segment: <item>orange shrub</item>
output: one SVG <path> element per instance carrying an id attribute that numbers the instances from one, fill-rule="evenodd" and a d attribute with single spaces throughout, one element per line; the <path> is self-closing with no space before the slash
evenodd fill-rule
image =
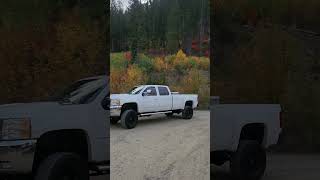
<path id="1" fill-rule="evenodd" d="M 111 68 L 110 75 L 110 87 L 111 93 L 118 93 L 123 91 L 123 85 L 125 82 L 125 76 L 126 72 L 125 70 L 119 69 Z"/>
<path id="2" fill-rule="evenodd" d="M 124 88 L 125 86 L 127 92 L 129 90 L 133 87 L 137 85 L 142 84 L 145 82 L 145 77 L 143 72 L 139 67 L 135 65 L 131 65 L 127 70 L 127 71 L 125 79 L 125 83 Z"/>
<path id="3" fill-rule="evenodd" d="M 164 60 L 165 59 L 163 59 L 159 57 L 158 56 L 155 60 L 154 65 L 154 69 L 158 72 L 165 71 L 167 69 L 167 65 Z"/>

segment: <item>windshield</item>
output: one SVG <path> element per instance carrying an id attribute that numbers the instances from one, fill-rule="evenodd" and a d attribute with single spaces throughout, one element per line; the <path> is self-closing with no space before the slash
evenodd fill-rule
<path id="1" fill-rule="evenodd" d="M 133 88 L 127 93 L 129 94 L 133 94 L 131 95 L 138 94 L 139 94 L 143 88 L 145 86 L 137 86 Z"/>
<path id="2" fill-rule="evenodd" d="M 90 102 L 94 100 L 97 95 L 103 90 L 106 85 L 105 80 L 103 79 L 92 79 L 88 80 L 82 80 L 78 81 L 67 88 L 59 95 L 54 99 L 62 103 L 79 104 L 85 104 Z"/>

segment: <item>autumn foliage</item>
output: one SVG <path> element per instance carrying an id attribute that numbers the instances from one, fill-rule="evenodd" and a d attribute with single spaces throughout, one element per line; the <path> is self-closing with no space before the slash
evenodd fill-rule
<path id="1" fill-rule="evenodd" d="M 31 21 L 31 19 L 24 20 L 23 23 L 16 21 L 9 15 L 3 17 L 4 23 L 0 25 L 0 79 L 0 103 L 23 102 L 37 101 L 47 99 L 74 81 L 82 78 L 99 74 L 103 74 L 107 72 L 106 46 L 105 25 L 101 24 L 100 20 L 88 18 L 77 5 L 72 8 L 65 9 L 61 8 L 59 12 L 55 14 L 56 18 L 42 14 L 42 18 L 49 18 L 43 21 Z M 102 15 L 99 17 L 103 20 Z"/>
<path id="2" fill-rule="evenodd" d="M 134 86 L 142 84 L 163 84 L 168 85 L 175 91 L 183 93 L 196 93 L 200 95 L 200 107 L 208 107 L 210 90 L 209 79 L 209 59 L 206 57 L 199 57 L 187 56 L 181 49 L 176 53 L 177 54 L 159 57 L 150 57 L 144 54 L 139 54 L 138 59 L 136 64 L 127 63 L 126 56 L 127 53 L 111 53 L 111 72 L 110 76 L 111 84 L 111 93 L 124 93 L 131 89 Z"/>

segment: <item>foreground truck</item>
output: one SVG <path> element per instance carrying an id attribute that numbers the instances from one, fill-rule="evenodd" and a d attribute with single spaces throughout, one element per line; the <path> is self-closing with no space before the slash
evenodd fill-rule
<path id="1" fill-rule="evenodd" d="M 111 123 L 114 124 L 118 123 L 119 120 L 122 127 L 126 129 L 130 129 L 134 128 L 137 124 L 138 120 L 138 116 L 148 116 L 156 114 L 166 114 L 167 116 L 171 116 L 175 113 L 182 114 L 182 118 L 187 119 L 191 119 L 193 116 L 193 111 L 198 105 L 198 95 L 194 94 L 180 94 L 177 92 L 172 92 L 168 86 L 158 85 L 143 85 L 135 87 L 126 94 L 111 94 L 110 99 L 111 97 Z"/>
<path id="2" fill-rule="evenodd" d="M 281 108 L 279 104 L 219 104 L 216 97 L 211 97 L 210 131 L 211 155 L 211 163 L 219 166 L 224 164 L 225 162 L 230 161 L 230 170 L 235 180 L 257 180 L 262 177 L 266 168 L 266 149 L 272 145 L 277 144 L 279 136 L 281 132 Z"/>
<path id="3" fill-rule="evenodd" d="M 107 76 L 101 76 L 83 79 L 76 82 L 69 87 L 55 99 L 45 102 L 24 103 L 1 105 L 0 110 L 0 172 L 1 178 L 11 175 L 25 175 L 36 180 L 58 180 L 67 179 L 88 180 L 90 175 L 97 175 L 109 173 L 110 164 L 109 141 L 109 114 L 110 102 Z"/>

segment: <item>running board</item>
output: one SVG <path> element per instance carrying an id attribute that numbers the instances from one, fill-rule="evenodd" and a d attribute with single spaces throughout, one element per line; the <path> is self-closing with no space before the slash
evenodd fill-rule
<path id="1" fill-rule="evenodd" d="M 101 165 L 102 166 L 97 166 L 95 170 L 93 171 L 95 172 L 90 173 L 90 176 L 98 176 L 108 174 L 110 174 L 110 166 L 106 165 L 105 166 Z"/>
<path id="2" fill-rule="evenodd" d="M 153 115 L 160 114 L 172 113 L 172 111 L 162 111 L 160 112 L 146 113 L 144 113 L 140 114 L 141 117 L 145 116 L 149 116 Z"/>

